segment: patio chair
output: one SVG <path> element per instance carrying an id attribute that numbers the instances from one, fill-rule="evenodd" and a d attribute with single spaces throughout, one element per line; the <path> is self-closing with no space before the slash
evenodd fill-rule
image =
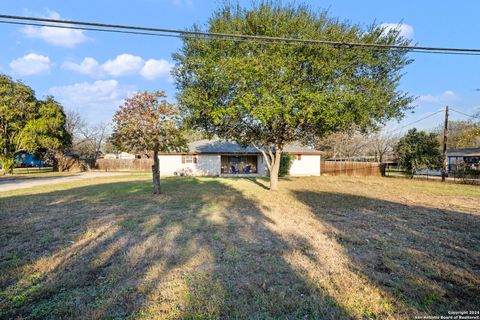
<path id="1" fill-rule="evenodd" d="M 234 174 L 238 174 L 239 172 L 239 171 L 236 167 L 232 165 L 231 168 L 231 172 Z"/>
<path id="2" fill-rule="evenodd" d="M 251 165 L 249 164 L 245 167 L 244 172 L 246 174 L 250 174 L 251 172 Z"/>

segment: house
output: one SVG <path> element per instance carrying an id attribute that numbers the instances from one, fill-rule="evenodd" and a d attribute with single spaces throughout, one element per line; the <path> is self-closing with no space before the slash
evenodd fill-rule
<path id="1" fill-rule="evenodd" d="M 136 155 L 125 152 L 120 152 L 122 153 L 108 153 L 103 156 L 103 159 L 121 159 L 132 160 L 137 158 L 137 156 Z"/>
<path id="2" fill-rule="evenodd" d="M 462 149 L 447 149 L 447 162 L 448 172 L 452 172 L 456 171 L 458 164 L 465 164 L 473 169 L 480 170 L 480 148 L 464 148 Z"/>
<path id="3" fill-rule="evenodd" d="M 251 146 L 245 148 L 236 143 L 223 140 L 202 140 L 193 142 L 188 145 L 188 152 L 183 152 L 160 153 L 159 157 L 160 161 L 160 174 L 166 176 L 172 175 L 187 171 L 194 175 L 205 176 L 211 176 L 250 175 L 263 176 L 268 174 L 265 160 L 260 152 L 255 147 Z M 320 176 L 320 166 L 321 152 L 298 144 L 287 145 L 284 152 L 287 152 L 294 157 L 290 171 L 290 175 L 301 175 Z"/>

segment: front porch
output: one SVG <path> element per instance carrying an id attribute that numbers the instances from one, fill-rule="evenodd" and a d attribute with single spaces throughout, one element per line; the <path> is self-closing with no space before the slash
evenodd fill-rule
<path id="1" fill-rule="evenodd" d="M 221 176 L 226 177 L 232 176 L 233 177 L 252 177 L 259 176 L 258 171 L 258 156 L 254 154 L 244 154 L 242 155 L 221 155 Z"/>

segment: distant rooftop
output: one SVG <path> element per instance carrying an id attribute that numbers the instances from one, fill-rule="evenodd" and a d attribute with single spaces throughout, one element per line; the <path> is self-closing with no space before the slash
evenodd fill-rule
<path id="1" fill-rule="evenodd" d="M 248 146 L 245 148 L 234 142 L 223 140 L 216 139 L 214 140 L 201 140 L 189 143 L 188 145 L 190 153 L 258 153 L 258 150 L 252 146 Z M 320 154 L 321 152 L 312 148 L 298 144 L 291 144 L 286 146 L 284 152 L 295 153 L 313 153 Z"/>
<path id="2" fill-rule="evenodd" d="M 461 149 L 448 149 L 447 152 L 447 156 L 480 156 L 480 148 L 465 148 Z"/>

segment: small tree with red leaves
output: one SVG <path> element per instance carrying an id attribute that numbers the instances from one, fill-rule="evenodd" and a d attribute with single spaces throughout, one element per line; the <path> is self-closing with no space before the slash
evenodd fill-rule
<path id="1" fill-rule="evenodd" d="M 124 103 L 116 113 L 113 119 L 114 126 L 111 141 L 122 150 L 133 153 L 138 153 L 153 154 L 154 163 L 152 167 L 153 179 L 153 194 L 160 194 L 160 173 L 159 152 L 177 152 L 186 149 L 186 140 L 179 126 L 179 116 L 177 107 L 173 104 L 167 102 L 165 93 L 161 91 L 148 92 L 144 91 L 136 94 L 131 98 L 126 99 Z"/>

